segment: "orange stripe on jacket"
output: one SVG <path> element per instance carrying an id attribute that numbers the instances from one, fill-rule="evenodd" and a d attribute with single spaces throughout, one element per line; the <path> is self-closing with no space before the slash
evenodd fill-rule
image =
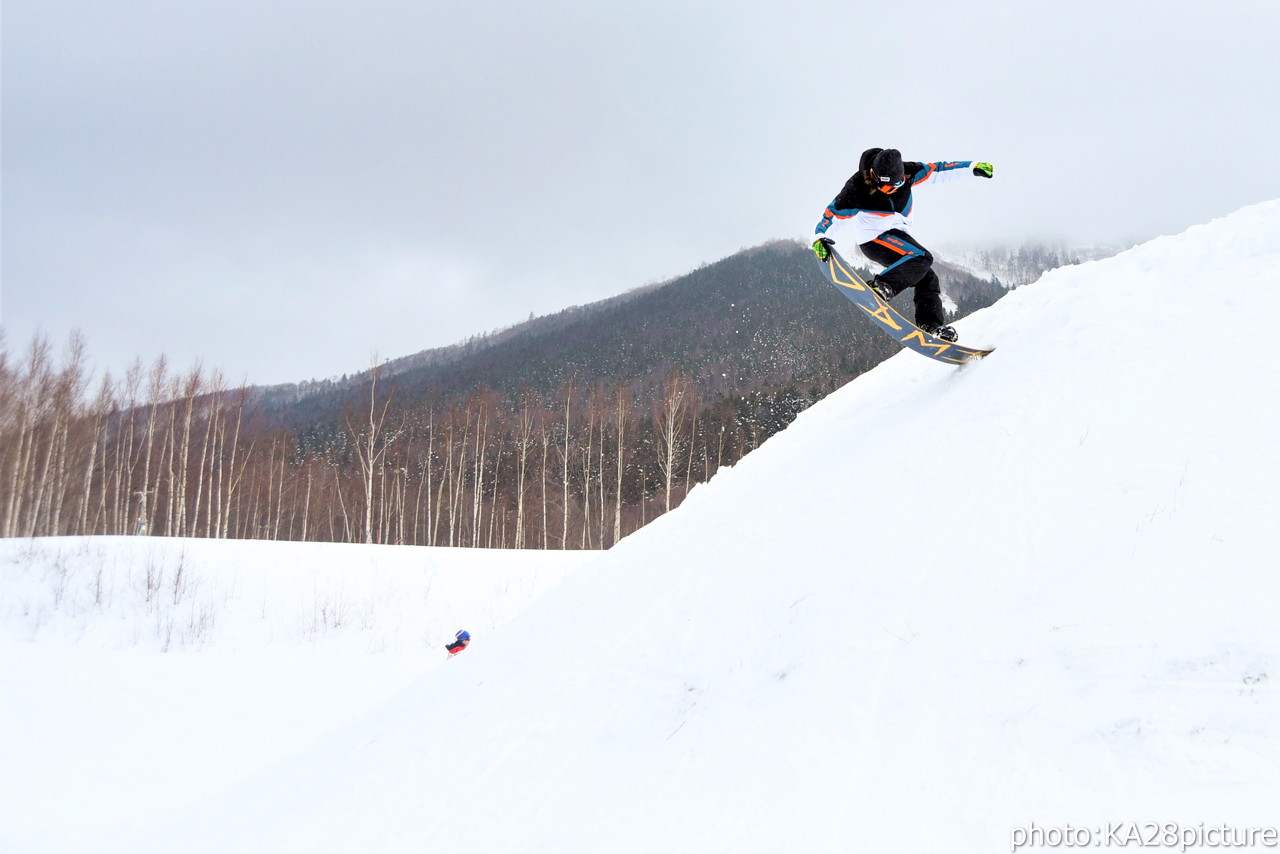
<path id="1" fill-rule="evenodd" d="M 925 165 L 927 167 L 922 177 L 919 177 L 911 183 L 914 187 L 927 181 L 935 173 L 936 169 L 935 164 L 929 163 Z"/>

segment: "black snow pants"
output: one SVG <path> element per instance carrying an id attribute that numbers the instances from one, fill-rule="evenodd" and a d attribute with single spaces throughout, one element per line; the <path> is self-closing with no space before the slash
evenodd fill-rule
<path id="1" fill-rule="evenodd" d="M 909 288 L 914 288 L 915 316 L 916 325 L 923 327 L 942 325 L 945 321 L 939 279 L 932 269 L 933 255 L 906 233 L 898 229 L 890 229 L 873 240 L 859 245 L 863 255 L 885 267 L 875 278 L 877 283 L 887 285 L 894 296 Z"/>

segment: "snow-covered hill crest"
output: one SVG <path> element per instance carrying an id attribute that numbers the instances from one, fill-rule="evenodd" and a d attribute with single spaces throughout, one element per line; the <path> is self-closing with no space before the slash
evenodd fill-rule
<path id="1" fill-rule="evenodd" d="M 904 352 L 824 400 L 738 465 L 695 490 L 682 507 L 620 543 L 462 659 L 415 682 L 380 709 L 166 825 L 115 843 L 134 850 L 385 851 L 1007 851 L 1016 829 L 1146 822 L 1274 826 L 1280 794 L 1280 626 L 1270 526 L 1277 513 L 1280 444 L 1264 304 L 1280 280 L 1280 202 L 1268 202 L 1103 260 L 1055 271 L 959 324 L 961 339 L 999 347 L 987 360 L 955 370 Z"/>
<path id="2" fill-rule="evenodd" d="M 734 469 L 697 490 L 682 509 L 631 538 L 460 667 L 416 686 L 376 716 L 260 783 L 264 793 L 315 780 L 305 797 L 280 796 L 227 840 L 363 848 L 372 826 L 418 850 L 994 850 L 1027 822 L 1264 821 L 1280 793 L 1280 708 L 1275 683 L 1280 643 L 1267 521 L 1276 515 L 1277 439 L 1250 426 L 1276 422 L 1267 339 L 1256 323 L 1256 305 L 1280 275 L 1280 205 L 1273 201 L 1096 263 L 1058 270 L 961 324 L 962 339 L 996 342 L 998 353 L 981 364 L 954 371 L 903 353 L 827 400 Z M 356 827 L 336 815 L 353 797 L 373 820 Z M 458 710 L 447 727 L 422 725 L 427 709 Z"/>

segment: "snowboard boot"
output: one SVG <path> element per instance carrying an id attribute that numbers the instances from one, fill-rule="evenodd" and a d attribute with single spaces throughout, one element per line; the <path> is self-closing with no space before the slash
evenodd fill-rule
<path id="1" fill-rule="evenodd" d="M 921 325 L 921 330 L 935 337 L 948 342 L 954 342 L 958 340 L 958 334 L 953 326 L 934 324 Z"/>
<path id="2" fill-rule="evenodd" d="M 871 290 L 886 302 L 891 300 L 895 294 L 891 288 L 887 283 L 880 282 L 874 277 L 867 283 Z"/>

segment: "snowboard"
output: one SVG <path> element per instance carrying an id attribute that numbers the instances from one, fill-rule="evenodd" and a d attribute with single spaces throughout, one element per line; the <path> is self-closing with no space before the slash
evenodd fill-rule
<path id="1" fill-rule="evenodd" d="M 941 339 L 927 333 L 905 318 L 887 302 L 875 293 L 849 263 L 834 248 L 830 248 L 827 261 L 820 261 L 831 280 L 844 295 L 867 314 L 877 326 L 905 347 L 930 358 L 947 364 L 963 364 L 971 359 L 984 357 L 992 352 L 995 348 L 974 348 Z"/>

